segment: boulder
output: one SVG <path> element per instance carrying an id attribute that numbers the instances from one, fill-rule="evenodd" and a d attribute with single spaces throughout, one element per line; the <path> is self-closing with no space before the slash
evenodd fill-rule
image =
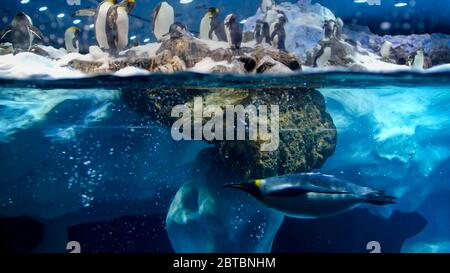
<path id="1" fill-rule="evenodd" d="M 217 147 L 218 157 L 224 165 L 237 174 L 245 178 L 260 178 L 299 172 L 309 171 L 320 168 L 334 152 L 336 145 L 337 133 L 332 119 L 326 109 L 323 96 L 316 90 L 307 88 L 295 89 L 284 88 L 268 89 L 239 89 L 220 87 L 211 90 L 207 89 L 183 88 L 159 88 L 144 90 L 122 90 L 123 98 L 131 108 L 151 118 L 168 127 L 172 125 L 178 118 L 171 117 L 172 108 L 177 105 L 186 105 L 192 112 L 195 98 L 202 97 L 203 107 L 216 106 L 224 110 L 229 105 L 256 106 L 267 105 L 269 113 L 268 127 L 270 128 L 270 112 L 274 104 L 279 107 L 279 144 L 278 149 L 271 151 L 263 151 L 262 147 L 268 143 L 266 136 L 259 134 L 257 140 L 230 140 L 213 140 L 207 141 Z M 211 119 L 205 118 L 201 121 L 203 126 Z M 224 122 L 225 132 L 228 125 Z M 237 127 L 233 124 L 233 132 Z"/>

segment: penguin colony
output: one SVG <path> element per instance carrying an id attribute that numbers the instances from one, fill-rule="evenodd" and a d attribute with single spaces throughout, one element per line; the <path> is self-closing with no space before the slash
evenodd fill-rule
<path id="1" fill-rule="evenodd" d="M 95 38 L 100 48 L 113 56 L 117 56 L 119 52 L 127 48 L 129 41 L 129 17 L 136 4 L 136 0 L 102 0 L 95 9 L 82 9 L 75 12 L 74 16 L 85 16 L 94 17 Z M 208 7 L 204 4 L 196 7 L 207 10 L 200 22 L 199 39 L 227 42 L 233 51 L 239 52 L 243 39 L 243 34 L 236 14 L 228 14 L 224 20 L 220 20 L 220 10 L 215 7 Z M 257 45 L 263 44 L 270 45 L 279 50 L 286 51 L 286 32 L 285 27 L 288 22 L 288 18 L 284 12 L 278 9 L 274 0 L 261 0 L 260 10 L 263 18 L 257 19 L 253 34 Z M 30 17 L 21 11 L 13 19 L 10 25 L 0 32 L 0 40 L 10 34 L 14 54 L 31 50 L 34 39 L 44 40 L 43 34 L 34 26 Z M 183 23 L 175 22 L 176 15 L 172 6 L 164 0 L 152 12 L 152 31 L 157 41 L 161 42 L 166 39 L 180 37 L 185 35 L 193 36 Z M 335 39 L 342 39 L 344 22 L 339 18 L 335 20 L 326 20 L 323 25 L 324 41 Z M 80 29 L 72 26 L 67 29 L 64 35 L 65 47 L 69 53 L 80 53 Z M 333 54 L 333 49 L 328 45 L 318 47 L 313 57 L 313 67 L 323 67 L 327 66 Z M 425 64 L 425 54 L 420 48 L 408 58 L 407 64 L 414 69 L 423 69 Z M 380 45 L 380 55 L 384 61 L 389 61 L 392 49 L 392 43 L 385 41 Z M 131 46 L 139 45 L 138 39 L 134 39 Z M 145 19 L 133 16 L 141 20 Z"/>
<path id="2" fill-rule="evenodd" d="M 127 48 L 129 40 L 129 18 L 136 4 L 136 0 L 102 0 L 96 8 L 82 9 L 75 12 L 73 16 L 88 17 L 93 17 L 95 33 L 95 38 L 99 47 L 113 56 L 117 56 L 119 52 Z M 220 16 L 220 10 L 215 7 L 209 7 L 203 6 L 198 8 L 206 9 L 206 12 L 201 20 L 198 38 L 203 39 L 227 42 L 232 50 L 239 50 L 243 40 L 242 30 L 236 14 L 229 14 L 221 21 Z M 275 4 L 273 0 L 262 0 L 260 9 L 266 13 L 264 20 L 259 21 L 254 32 L 257 44 L 266 44 L 271 45 L 280 50 L 285 50 L 286 33 L 284 27 L 288 18 L 281 12 L 275 9 Z M 35 37 L 42 40 L 44 37 L 40 31 L 34 27 L 30 17 L 24 13 L 18 13 L 9 26 L 0 32 L 1 39 L 10 34 L 15 54 L 24 51 L 29 51 Z M 173 32 L 180 34 L 179 27 L 183 29 L 183 33 L 190 35 L 186 27 L 175 20 L 176 15 L 172 6 L 164 0 L 152 12 L 152 31 L 157 41 L 161 42 L 171 37 L 177 37 L 177 34 L 169 35 Z M 64 42 L 68 53 L 80 53 L 80 30 L 72 25 L 64 32 Z"/>

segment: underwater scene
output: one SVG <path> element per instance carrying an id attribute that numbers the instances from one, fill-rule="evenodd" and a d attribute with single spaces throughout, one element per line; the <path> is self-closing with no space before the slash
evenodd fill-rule
<path id="1" fill-rule="evenodd" d="M 450 39 L 450 0 L 246 0 L 103 0 L 2 0 L 0 18 L 0 253 L 384 253 L 450 253 Z"/>

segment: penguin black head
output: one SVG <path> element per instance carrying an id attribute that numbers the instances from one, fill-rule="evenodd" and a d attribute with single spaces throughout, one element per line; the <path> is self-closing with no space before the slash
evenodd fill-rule
<path id="1" fill-rule="evenodd" d="M 134 9 L 136 4 L 136 0 L 123 0 L 123 1 L 118 4 L 125 7 L 128 13 L 131 13 L 133 9 Z"/>
<path id="2" fill-rule="evenodd" d="M 288 21 L 287 17 L 283 15 L 284 16 L 281 16 L 278 20 L 278 21 L 281 25 L 285 25 Z"/>
<path id="3" fill-rule="evenodd" d="M 224 184 L 223 187 L 228 188 L 233 188 L 241 190 L 248 193 L 257 198 L 259 198 L 261 195 L 262 194 L 260 188 L 261 182 L 262 181 L 258 179 L 256 180 L 251 180 L 247 182 L 241 183 L 236 183 Z"/>
<path id="4" fill-rule="evenodd" d="M 33 24 L 32 23 L 29 16 L 23 12 L 18 12 L 13 19 L 12 24 L 12 25 L 21 24 L 25 23 L 25 24 L 29 25 Z"/>
<path id="5" fill-rule="evenodd" d="M 212 7 L 208 9 L 208 13 L 211 15 L 209 16 L 216 17 L 218 16 L 220 11 L 219 8 L 213 7 Z"/>

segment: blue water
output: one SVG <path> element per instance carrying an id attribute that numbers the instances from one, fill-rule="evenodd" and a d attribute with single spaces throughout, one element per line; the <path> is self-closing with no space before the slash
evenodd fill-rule
<path id="1" fill-rule="evenodd" d="M 157 75 L 129 78 L 104 77 L 53 81 L 34 79 L 24 81 L 0 80 L 0 217 L 28 216 L 42 223 L 44 231 L 43 240 L 33 251 L 64 251 L 68 236 L 67 230 L 81 224 L 96 223 L 132 216 L 159 217 L 158 226 L 141 227 L 149 218 L 134 220 L 133 225 L 127 223 L 124 229 L 142 236 L 165 237 L 154 247 L 164 252 L 169 240 L 173 251 L 220 252 L 224 251 L 265 252 L 271 251 L 273 237 L 277 236 L 277 250 L 289 246 L 289 241 L 280 241 L 287 227 L 282 226 L 283 217 L 267 209 L 249 197 L 232 193 L 228 195 L 207 195 L 208 184 L 199 184 L 198 202 L 204 206 L 185 215 L 186 229 L 172 228 L 166 229 L 163 223 L 176 193 L 197 170 L 193 164 L 198 153 L 210 146 L 200 141 L 177 142 L 171 139 L 169 129 L 161 126 L 149 117 L 132 110 L 122 97 L 125 92 L 141 92 L 147 88 L 168 89 L 188 87 L 217 88 L 254 88 L 262 92 L 269 89 L 286 88 L 292 91 L 305 86 L 319 90 L 325 98 L 327 108 L 337 128 L 338 142 L 336 151 L 318 171 L 334 175 L 355 183 L 385 190 L 398 197 L 398 203 L 391 207 L 366 209 L 353 216 L 338 216 L 334 222 L 356 230 L 373 229 L 367 217 L 390 222 L 397 213 L 415 213 L 426 220 L 422 228 L 411 234 L 394 225 L 378 233 L 403 240 L 396 251 L 413 252 L 450 252 L 449 184 L 450 158 L 450 74 L 361 74 L 343 73 L 291 75 L 282 77 L 258 76 L 205 75 L 185 73 L 173 75 Z M 107 251 L 146 251 L 145 246 L 130 248 L 125 236 L 117 241 L 94 239 Z M 82 229 L 87 233 L 105 229 L 103 224 L 91 224 L 91 228 Z M 330 244 L 319 247 L 319 251 L 336 251 L 340 246 Z M 211 214 L 207 221 L 196 218 L 202 209 Z M 365 252 L 365 246 L 351 250 Z M 364 238 L 367 242 L 377 239 Z M 177 192 L 181 196 L 189 192 Z M 115 249 L 107 248 L 114 243 Z"/>

